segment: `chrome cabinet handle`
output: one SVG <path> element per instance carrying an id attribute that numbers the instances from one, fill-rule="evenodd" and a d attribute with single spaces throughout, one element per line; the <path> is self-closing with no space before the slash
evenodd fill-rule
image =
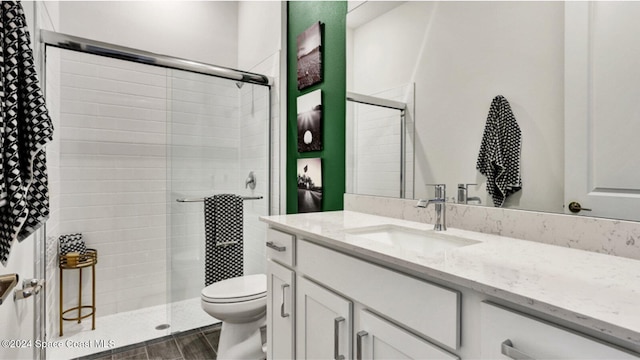
<path id="1" fill-rule="evenodd" d="M 283 318 L 289 317 L 290 315 L 289 313 L 285 313 L 285 289 L 289 287 L 291 285 L 287 284 L 283 284 L 281 285 L 282 295 L 282 300 L 280 312 L 280 316 Z"/>
<path id="2" fill-rule="evenodd" d="M 339 354 L 339 327 L 340 323 L 345 321 L 345 317 L 338 317 L 334 319 L 334 360 L 342 360 L 345 358 L 344 356 Z"/>
<path id="3" fill-rule="evenodd" d="M 281 246 L 277 245 L 272 241 L 268 241 L 267 243 L 266 241 L 266 246 L 279 252 L 283 252 L 286 251 L 286 247 L 285 246 Z"/>
<path id="4" fill-rule="evenodd" d="M 362 338 L 368 335 L 368 332 L 364 331 L 359 331 L 357 334 L 357 346 L 356 359 L 358 360 L 362 360 Z"/>
<path id="5" fill-rule="evenodd" d="M 511 359 L 516 360 L 535 360 L 534 358 L 519 350 L 514 347 L 510 339 L 508 339 L 501 343 L 501 353 Z"/>

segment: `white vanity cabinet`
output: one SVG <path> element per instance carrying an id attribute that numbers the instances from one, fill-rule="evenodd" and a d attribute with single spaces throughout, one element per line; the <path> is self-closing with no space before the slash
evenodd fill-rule
<path id="1" fill-rule="evenodd" d="M 351 359 L 356 356 L 365 359 L 458 359 L 450 351 L 460 347 L 460 293 L 341 253 L 271 228 L 268 233 L 268 327 L 268 359 L 285 359 L 290 350 L 289 341 L 294 341 L 293 359 Z M 353 346 L 356 340 L 360 346 L 360 352 Z M 295 305 L 290 302 L 294 290 Z M 288 249 L 296 250 L 287 256 Z"/>
<path id="2" fill-rule="evenodd" d="M 412 334 L 406 330 L 387 321 L 366 310 L 360 310 L 355 332 L 356 334 L 356 359 L 394 359 L 398 360 L 405 359 L 458 359 L 458 357 L 440 349 L 427 341 L 419 337 Z"/>
<path id="3" fill-rule="evenodd" d="M 268 326 L 267 337 L 267 354 L 269 359 L 295 359 L 295 285 L 295 273 L 292 269 L 294 262 L 294 256 L 295 236 L 269 228 L 267 238 L 267 322 Z"/>
<path id="4" fill-rule="evenodd" d="M 267 334 L 267 343 L 268 357 L 271 359 L 293 359 L 295 354 L 294 349 L 294 315 L 295 273 L 291 270 L 270 260 L 267 260 L 267 287 L 268 291 L 267 316 L 268 329 Z"/>
<path id="5" fill-rule="evenodd" d="M 297 278 L 296 344 L 296 359 L 351 359 L 352 349 L 352 332 L 353 306 L 352 302 L 309 280 L 302 277 Z"/>
<path id="6" fill-rule="evenodd" d="M 481 306 L 481 359 L 617 359 L 638 359 L 638 357 L 599 341 L 562 328 L 550 323 L 489 303 L 483 302 Z"/>
<path id="7" fill-rule="evenodd" d="M 442 285 L 431 282 L 430 278 L 414 277 L 386 266 L 369 261 L 351 255 L 348 248 L 339 251 L 330 248 L 332 242 L 311 241 L 270 228 L 268 234 L 268 359 L 279 359 L 489 359 L 640 359 L 637 353 L 632 353 L 580 333 L 492 303 L 499 300 L 493 295 L 480 292 L 458 285 Z"/>

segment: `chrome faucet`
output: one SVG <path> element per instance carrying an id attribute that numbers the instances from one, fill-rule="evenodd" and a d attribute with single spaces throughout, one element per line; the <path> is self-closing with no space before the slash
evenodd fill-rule
<path id="1" fill-rule="evenodd" d="M 478 185 L 474 183 L 469 183 L 465 184 L 463 183 L 459 183 L 458 186 L 457 204 L 468 204 L 469 201 L 476 201 L 481 204 L 481 199 L 478 197 L 469 197 L 468 194 L 468 189 L 469 185 Z"/>
<path id="2" fill-rule="evenodd" d="M 432 184 L 435 188 L 435 198 L 427 200 L 423 199 L 419 199 L 416 207 L 427 208 L 429 204 L 433 203 L 435 207 L 436 219 L 434 226 L 434 231 L 442 231 L 446 230 L 446 184 Z"/>

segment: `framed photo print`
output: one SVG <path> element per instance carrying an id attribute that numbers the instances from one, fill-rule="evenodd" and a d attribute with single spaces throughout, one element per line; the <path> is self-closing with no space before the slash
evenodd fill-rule
<path id="1" fill-rule="evenodd" d="M 321 82 L 323 78 L 322 71 L 322 23 L 317 22 L 297 36 L 297 79 L 298 89 L 300 90 Z"/>
<path id="2" fill-rule="evenodd" d="M 322 163 L 321 158 L 305 158 L 297 160 L 297 176 L 298 198 L 298 213 L 317 212 L 322 211 L 322 200 L 323 196 L 322 179 Z"/>
<path id="3" fill-rule="evenodd" d="M 322 91 L 319 89 L 310 93 L 297 97 L 297 136 L 298 152 L 318 151 L 323 149 L 323 145 L 322 141 L 323 137 L 323 122 L 322 99 Z"/>

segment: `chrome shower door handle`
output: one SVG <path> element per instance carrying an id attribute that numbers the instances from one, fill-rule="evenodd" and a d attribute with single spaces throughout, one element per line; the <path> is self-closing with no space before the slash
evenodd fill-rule
<path id="1" fill-rule="evenodd" d="M 266 241 L 266 246 L 279 252 L 283 252 L 286 251 L 286 247 L 285 246 L 281 246 L 277 245 L 272 241 L 268 241 L 267 243 Z"/>
<path id="2" fill-rule="evenodd" d="M 363 337 L 367 336 L 368 334 L 369 333 L 363 330 L 357 333 L 357 344 L 356 359 L 358 360 L 362 360 L 362 341 Z"/>
<path id="3" fill-rule="evenodd" d="M 285 289 L 291 286 L 288 284 L 283 284 L 281 285 L 282 295 L 282 299 L 280 312 L 280 316 L 283 318 L 289 317 L 290 315 L 289 313 L 285 313 Z"/>
<path id="4" fill-rule="evenodd" d="M 510 339 L 506 339 L 508 340 L 503 341 L 501 345 L 501 353 L 511 359 L 516 360 L 535 360 L 534 358 L 523 352 L 515 348 L 512 343 Z"/>
<path id="5" fill-rule="evenodd" d="M 345 318 L 340 316 L 334 319 L 334 360 L 342 360 L 346 358 L 344 356 L 339 354 L 339 333 L 340 323 L 344 322 Z"/>

